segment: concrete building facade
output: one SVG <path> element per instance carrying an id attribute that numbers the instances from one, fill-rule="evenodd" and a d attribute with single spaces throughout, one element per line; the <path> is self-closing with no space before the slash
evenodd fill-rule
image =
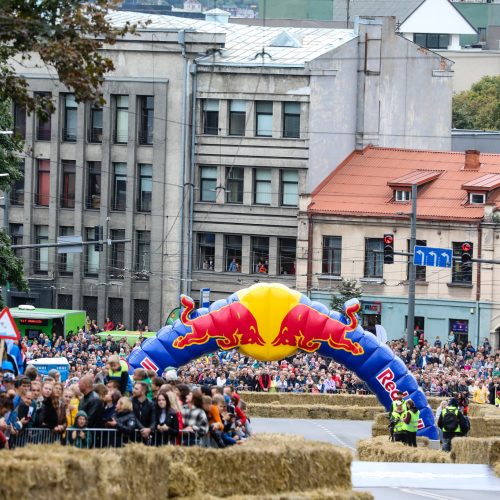
<path id="1" fill-rule="evenodd" d="M 204 287 L 212 290 L 212 301 L 259 280 L 279 280 L 294 287 L 297 261 L 297 217 L 299 196 L 311 191 L 350 151 L 370 144 L 449 150 L 451 113 L 451 62 L 395 34 L 394 20 L 362 19 L 353 30 L 262 28 L 196 20 L 118 11 L 111 18 L 114 24 L 151 22 L 137 34 L 104 50 L 115 61 L 115 71 L 107 77 L 102 90 L 107 103 L 100 111 L 88 103 L 75 104 L 70 90 L 63 88 L 46 68 L 17 69 L 28 78 L 32 92 L 51 92 L 57 107 L 49 126 L 32 117 L 25 117 L 26 140 L 30 153 L 25 160 L 25 181 L 12 192 L 23 192 L 22 199 L 12 200 L 7 220 L 16 243 L 54 242 L 58 236 L 81 235 L 84 241 L 93 239 L 95 225 L 104 226 L 104 239 L 131 241 L 120 245 L 105 245 L 102 253 L 89 246 L 82 254 L 58 255 L 55 249 L 22 251 L 31 290 L 27 295 L 11 291 L 10 304 L 30 301 L 38 305 L 84 309 L 101 324 L 108 315 L 132 328 L 139 318 L 157 330 L 177 303 L 180 292 L 196 295 Z M 20 127 L 24 113 L 15 109 Z"/>

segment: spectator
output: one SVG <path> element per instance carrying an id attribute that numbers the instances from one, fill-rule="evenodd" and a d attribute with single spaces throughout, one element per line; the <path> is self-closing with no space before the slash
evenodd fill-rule
<path id="1" fill-rule="evenodd" d="M 207 434 L 209 429 L 208 420 L 203 408 L 203 404 L 202 393 L 198 388 L 193 391 L 188 393 L 185 397 L 185 402 L 182 408 L 183 423 L 182 436 L 182 443 L 188 446 L 194 445 Z"/>
<path id="2" fill-rule="evenodd" d="M 104 410 L 103 404 L 99 396 L 93 389 L 93 379 L 89 374 L 80 379 L 79 384 L 79 389 L 83 395 L 83 397 L 80 401 L 78 410 L 83 411 L 87 414 L 88 420 L 87 424 L 90 429 L 99 428 L 102 420 L 103 408 Z"/>
<path id="3" fill-rule="evenodd" d="M 115 328 L 115 326 L 112 320 L 108 317 L 107 316 L 106 321 L 104 324 L 104 331 L 113 331 Z"/>
<path id="4" fill-rule="evenodd" d="M 455 398 L 451 398 L 446 408 L 443 409 L 438 420 L 438 427 L 442 429 L 443 435 L 442 450 L 447 452 L 451 451 L 451 443 L 453 438 L 461 435 L 463 431 L 467 428 L 467 423 L 462 413 L 458 407 L 458 403 Z"/>
<path id="5" fill-rule="evenodd" d="M 121 447 L 124 444 L 135 440 L 135 432 L 142 428 L 134 415 L 132 401 L 127 397 L 121 397 L 116 404 L 116 417 L 109 422 L 108 424 L 110 428 L 115 428 L 118 432 L 115 443 L 117 447 Z"/>
<path id="6" fill-rule="evenodd" d="M 68 429 L 68 439 L 70 444 L 78 448 L 89 448 L 91 445 L 91 437 L 90 432 L 87 431 L 87 424 L 88 420 L 87 415 L 84 411 L 78 411 L 76 415 L 76 419 L 75 423 L 72 427 Z"/>
<path id="7" fill-rule="evenodd" d="M 486 404 L 488 400 L 488 391 L 486 387 L 484 386 L 482 382 L 479 382 L 478 386 L 474 389 L 473 394 L 473 402 L 477 404 Z"/>
<path id="8" fill-rule="evenodd" d="M 156 401 L 155 418 L 157 425 L 156 429 L 159 434 L 156 441 L 156 445 L 165 444 L 177 444 L 177 440 L 179 436 L 179 432 L 182 427 L 182 418 L 179 419 L 179 414 L 178 407 L 173 407 L 173 402 L 175 405 L 175 397 L 171 391 L 167 393 L 159 393 Z"/>
<path id="9" fill-rule="evenodd" d="M 139 425 L 141 436 L 146 440 L 156 428 L 156 423 L 155 406 L 153 402 L 147 398 L 147 393 L 149 389 L 149 385 L 144 382 L 135 382 L 133 389 L 133 396 L 132 401 L 133 411 Z"/>

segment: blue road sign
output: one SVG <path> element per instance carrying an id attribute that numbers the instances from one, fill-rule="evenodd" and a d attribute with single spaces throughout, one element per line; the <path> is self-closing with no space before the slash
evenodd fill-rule
<path id="1" fill-rule="evenodd" d="M 413 259 L 413 264 L 420 266 L 428 266 L 446 268 L 452 268 L 453 254 L 452 249 L 421 246 L 415 246 L 415 249 Z"/>

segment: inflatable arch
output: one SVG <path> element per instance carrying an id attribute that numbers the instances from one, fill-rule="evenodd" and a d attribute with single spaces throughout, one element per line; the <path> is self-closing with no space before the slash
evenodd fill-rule
<path id="1" fill-rule="evenodd" d="M 179 367 L 201 356 L 221 349 L 228 350 L 237 348 L 241 353 L 262 361 L 276 361 L 295 354 L 300 350 L 330 358 L 355 372 L 371 389 L 385 408 L 389 409 L 397 391 L 401 390 L 407 399 L 412 398 L 420 412 L 418 435 L 437 440 L 438 435 L 433 412 L 415 379 L 401 359 L 397 357 L 387 345 L 383 344 L 371 333 L 364 330 L 359 326 L 356 314 L 360 306 L 355 298 L 344 305 L 344 315 L 336 311 L 329 311 L 323 304 L 312 301 L 305 295 L 279 284 L 257 284 L 241 290 L 226 299 L 216 301 L 208 308 L 194 309 L 194 301 L 186 296 L 181 296 L 182 314 L 174 324 L 163 327 L 154 338 L 146 339 L 141 346 L 132 351 L 128 360 L 131 369 L 144 368 L 161 374 L 166 367 Z"/>

